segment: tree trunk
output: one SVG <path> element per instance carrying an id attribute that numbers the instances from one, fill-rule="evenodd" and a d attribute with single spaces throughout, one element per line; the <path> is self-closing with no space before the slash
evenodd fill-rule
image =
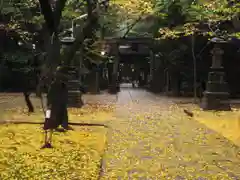
<path id="1" fill-rule="evenodd" d="M 95 90 L 97 94 L 100 93 L 100 73 L 98 69 L 95 75 L 96 77 L 96 83 L 95 81 L 96 85 L 95 83 L 96 87 L 96 90 Z"/>
<path id="2" fill-rule="evenodd" d="M 74 57 L 76 52 L 82 45 L 85 39 L 90 36 L 90 38 L 92 34 L 92 30 L 97 24 L 98 17 L 93 11 L 94 5 L 91 0 L 87 0 L 88 19 L 86 23 L 82 26 L 81 27 L 78 32 L 76 32 L 77 36 L 75 41 L 73 45 L 69 48 L 66 48 L 60 56 L 60 43 L 58 35 L 58 30 L 59 24 L 61 17 L 62 11 L 65 5 L 66 1 L 67 0 L 60 0 L 56 2 L 56 8 L 55 12 L 52 11 L 50 5 L 48 1 L 40 0 L 39 0 L 41 5 L 41 9 L 48 28 L 49 33 L 51 36 L 50 41 L 49 51 L 47 52 L 48 56 L 47 65 L 48 72 L 46 74 L 49 80 L 48 84 L 52 81 L 54 77 L 52 72 L 55 72 L 56 68 L 60 63 L 69 66 L 71 62 Z M 52 85 L 50 85 L 50 88 L 52 88 Z"/>
<path id="3" fill-rule="evenodd" d="M 177 72 L 173 72 L 171 75 L 172 79 L 171 83 L 172 91 L 172 95 L 175 96 L 179 96 L 180 94 L 179 84 L 180 78 L 180 74 Z"/>
<path id="4" fill-rule="evenodd" d="M 25 90 L 24 91 L 23 93 L 25 101 L 28 108 L 28 112 L 31 113 L 35 112 L 34 111 L 34 108 L 32 103 L 30 99 L 30 93 Z"/>
<path id="5" fill-rule="evenodd" d="M 108 84 L 111 85 L 112 81 L 113 68 L 113 64 L 112 63 L 108 63 L 108 73 L 107 71 L 108 75 Z"/>
<path id="6" fill-rule="evenodd" d="M 166 90 L 165 90 L 168 95 L 170 89 L 170 85 L 171 79 L 170 81 L 169 71 L 167 70 L 165 71 L 166 81 Z"/>

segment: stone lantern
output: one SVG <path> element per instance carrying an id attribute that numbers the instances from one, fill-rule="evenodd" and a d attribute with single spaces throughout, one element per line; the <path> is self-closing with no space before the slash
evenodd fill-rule
<path id="1" fill-rule="evenodd" d="M 65 37 L 60 40 L 62 44 L 62 47 L 65 49 L 74 44 L 75 40 L 75 38 L 71 37 Z"/>
<path id="2" fill-rule="evenodd" d="M 78 77 L 77 72 L 75 67 L 69 67 L 69 71 L 68 72 L 71 78 L 68 81 L 68 107 L 81 107 L 83 105 L 82 98 L 82 94 L 80 90 L 80 83 Z M 71 37 L 66 37 L 62 39 L 61 40 L 61 41 L 63 49 L 67 49 L 68 48 L 75 43 L 75 38 Z"/>
<path id="3" fill-rule="evenodd" d="M 223 44 L 227 42 L 220 38 L 215 38 L 211 39 L 211 42 L 214 43 L 214 47 L 211 52 L 212 54 L 212 63 L 211 70 L 208 74 L 208 81 L 206 87 L 206 91 L 202 94 L 204 94 L 201 106 L 203 110 L 231 110 L 230 105 L 228 87 L 225 77 L 225 73 L 222 64 L 222 59 L 224 52 L 221 47 L 222 43 Z"/>

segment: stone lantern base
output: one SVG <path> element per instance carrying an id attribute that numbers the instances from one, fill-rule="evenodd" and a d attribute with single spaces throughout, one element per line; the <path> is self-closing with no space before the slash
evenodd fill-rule
<path id="1" fill-rule="evenodd" d="M 83 106 L 82 95 L 81 91 L 79 90 L 80 88 L 80 82 L 77 80 L 72 80 L 68 81 L 68 107 L 74 107 L 79 108 Z"/>
<path id="2" fill-rule="evenodd" d="M 206 91 L 205 93 L 204 91 L 204 96 L 202 100 L 201 108 L 204 110 L 215 110 L 226 111 L 230 111 L 231 109 L 229 101 L 229 93 L 224 92 L 220 93 L 214 92 L 210 92 Z"/>
<path id="3" fill-rule="evenodd" d="M 220 71 L 216 71 L 214 72 L 210 72 L 209 74 L 206 90 L 203 94 L 204 94 L 202 101 L 201 108 L 204 110 L 223 110 L 227 111 L 231 110 L 229 98 L 229 95 L 226 81 L 224 79 L 225 73 Z"/>

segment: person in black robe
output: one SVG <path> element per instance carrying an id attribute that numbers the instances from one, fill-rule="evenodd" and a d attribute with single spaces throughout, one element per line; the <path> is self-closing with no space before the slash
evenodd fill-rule
<path id="1" fill-rule="evenodd" d="M 50 87 L 47 97 L 47 108 L 50 113 L 49 117 L 46 116 L 44 125 L 43 129 L 45 130 L 45 145 L 41 148 L 51 148 L 51 142 L 53 130 L 58 128 L 59 124 L 60 125 L 66 130 L 72 130 L 72 128 L 68 126 L 68 117 L 67 106 L 68 92 L 66 83 L 67 81 L 67 77 L 63 70 L 63 68 L 58 68 L 55 75 L 55 78 Z M 49 134 L 50 133 L 48 138 L 48 132 L 50 130 Z"/>

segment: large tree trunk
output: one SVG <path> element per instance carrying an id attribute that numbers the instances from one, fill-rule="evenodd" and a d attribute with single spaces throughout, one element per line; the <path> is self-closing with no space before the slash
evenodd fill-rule
<path id="1" fill-rule="evenodd" d="M 50 37 L 51 35 L 50 42 L 51 40 L 48 53 L 47 51 L 48 57 L 47 63 L 46 67 L 47 71 L 45 74 L 49 80 L 50 83 L 53 79 L 54 75 L 53 73 L 56 69 L 59 64 L 62 63 L 66 66 L 69 66 L 74 57 L 77 50 L 82 46 L 84 41 L 87 37 L 91 37 L 92 33 L 92 29 L 97 25 L 97 19 L 96 13 L 93 13 L 94 4 L 89 0 L 87 0 L 88 16 L 87 22 L 78 30 L 76 39 L 74 43 L 70 48 L 66 48 L 60 56 L 60 42 L 58 36 L 58 31 L 59 23 L 61 18 L 61 14 L 66 2 L 66 0 L 58 0 L 56 3 L 56 10 L 53 12 L 50 5 L 48 1 L 43 0 L 39 0 L 41 5 L 41 9 L 49 31 Z M 54 94 L 47 96 L 50 98 L 56 93 L 52 93 Z M 50 84 L 50 88 L 52 88 L 51 86 Z M 58 103 L 53 103 L 56 104 Z"/>

